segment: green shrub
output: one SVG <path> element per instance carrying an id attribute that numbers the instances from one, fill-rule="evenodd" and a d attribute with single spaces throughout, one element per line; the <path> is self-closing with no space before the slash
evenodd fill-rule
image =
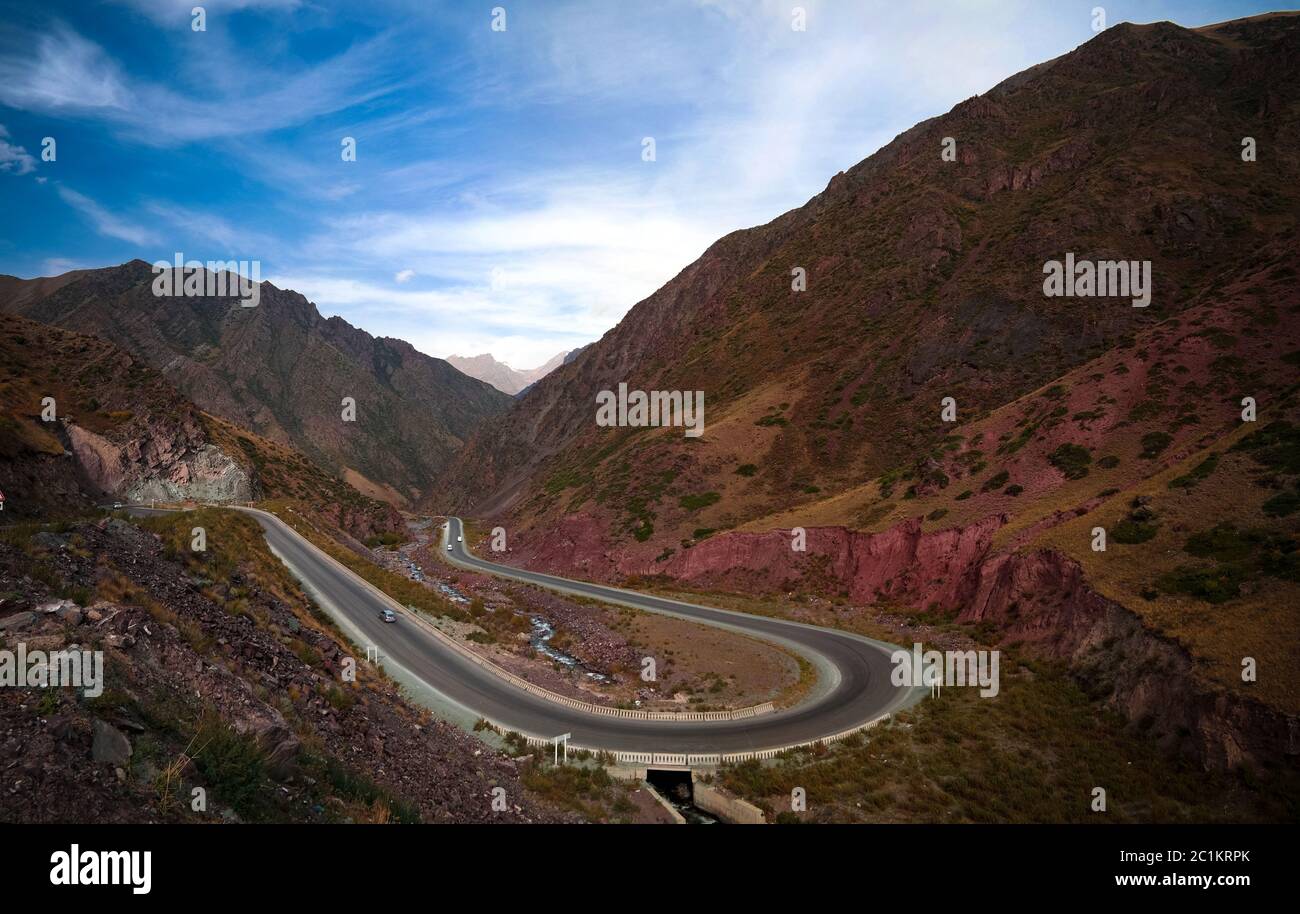
<path id="1" fill-rule="evenodd" d="M 681 496 L 679 499 L 680 506 L 690 511 L 698 510 L 711 505 L 719 501 L 721 497 L 719 493 L 715 492 L 708 492 L 704 493 Z"/>
<path id="2" fill-rule="evenodd" d="M 266 775 L 264 754 L 251 736 L 239 734 L 214 716 L 206 718 L 201 722 L 195 743 L 198 748 L 194 760 L 212 795 L 246 818 L 258 818 L 266 802 L 260 794 Z"/>
<path id="3" fill-rule="evenodd" d="M 981 488 L 981 492 L 988 492 L 1000 488 L 1006 484 L 1009 479 L 1009 471 L 1003 470 L 988 479 Z"/>
<path id="4" fill-rule="evenodd" d="M 1144 435 L 1141 440 L 1143 450 L 1139 455 L 1142 459 L 1153 460 L 1166 449 L 1172 441 L 1172 436 L 1165 432 L 1151 432 Z"/>
<path id="5" fill-rule="evenodd" d="M 1241 585 L 1247 576 L 1244 568 L 1234 564 L 1221 564 L 1214 566 L 1185 566 L 1161 576 L 1156 585 L 1166 592 L 1190 595 L 1214 604 L 1222 603 L 1237 596 Z"/>
<path id="6" fill-rule="evenodd" d="M 1132 545 L 1142 543 L 1154 538 L 1158 529 L 1156 525 L 1135 520 L 1131 518 L 1125 518 L 1116 525 L 1111 533 L 1111 539 L 1122 544 Z"/>
<path id="7" fill-rule="evenodd" d="M 1088 474 L 1091 461 L 1091 455 L 1088 449 L 1079 445 L 1069 443 L 1065 443 L 1056 448 L 1049 456 L 1049 461 L 1069 479 L 1079 479 L 1084 477 Z"/>
<path id="8" fill-rule="evenodd" d="M 1243 451 L 1249 453 L 1256 462 L 1275 471 L 1292 475 L 1300 474 L 1300 428 L 1284 420 L 1278 420 L 1270 423 L 1258 431 L 1244 437 L 1233 446 L 1232 451 Z"/>
<path id="9" fill-rule="evenodd" d="M 1210 529 L 1193 535 L 1187 541 L 1184 546 L 1185 552 L 1200 558 L 1212 558 L 1218 561 L 1241 561 L 1249 558 L 1264 538 L 1261 534 L 1240 531 L 1231 523 L 1221 523 Z"/>
<path id="10" fill-rule="evenodd" d="M 1193 487 L 1200 481 L 1208 477 L 1217 466 L 1220 458 L 1218 454 L 1211 454 L 1189 472 L 1172 480 L 1168 484 L 1170 488 L 1182 488 L 1189 489 Z"/>

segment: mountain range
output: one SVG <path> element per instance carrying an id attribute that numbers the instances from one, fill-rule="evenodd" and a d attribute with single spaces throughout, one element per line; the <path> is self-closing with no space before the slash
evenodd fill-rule
<path id="1" fill-rule="evenodd" d="M 1250 264 L 1293 251 L 1296 212 L 1300 210 L 1295 106 L 1297 18 L 1283 15 L 1192 30 L 1169 23 L 1114 26 L 1069 54 L 1030 69 L 918 126 L 833 179 L 820 195 L 766 225 L 728 234 L 571 362 L 542 379 L 510 410 L 486 422 L 454 461 L 439 487 L 439 505 L 490 514 L 508 513 L 520 527 L 544 529 L 578 510 L 598 517 L 609 540 L 673 545 L 697 527 L 729 527 L 823 499 L 891 471 L 906 470 L 949 445 L 954 425 L 941 419 L 941 403 L 951 396 L 961 422 L 992 412 L 1212 297 Z M 596 396 L 622 383 L 636 390 L 704 390 L 708 433 L 692 440 L 678 430 L 597 427 Z M 1152 262 L 1154 290 L 1149 307 L 1133 307 L 1128 299 L 1043 296 L 1044 264 L 1067 257 Z M 703 518 L 677 501 L 716 490 L 723 495 Z M 1269 151 L 1255 162 L 1242 161 L 1242 138 L 1250 136 Z M 806 275 L 806 292 L 791 289 L 795 270 Z M 955 162 L 941 157 L 948 138 L 955 142 Z"/>
<path id="2" fill-rule="evenodd" d="M 293 447 L 366 494 L 403 506 L 419 499 L 479 422 L 506 409 L 511 399 L 485 383 L 466 376 L 442 360 L 426 356 L 402 340 L 373 337 L 336 316 L 325 320 L 304 296 L 263 283 L 259 305 L 244 308 L 235 297 L 159 297 L 153 293 L 153 268 L 138 259 L 117 267 L 72 272 L 59 277 L 28 280 L 0 276 L 0 310 L 111 341 L 167 377 L 200 408 L 273 441 Z M 344 421 L 345 397 L 355 402 L 355 421 Z"/>
<path id="3" fill-rule="evenodd" d="M 1282 671 L 1300 664 L 1300 392 L 1300 295 L 1295 288 L 1300 200 L 1300 17 L 1284 13 L 1190 29 L 1170 23 L 1113 26 L 1072 52 L 1029 69 L 905 132 L 866 160 L 832 178 L 824 192 L 768 224 L 727 234 L 603 336 L 480 427 L 451 464 L 428 507 L 478 515 L 511 531 L 510 562 L 573 577 L 779 598 L 812 593 L 832 603 L 829 616 L 794 603 L 781 610 L 818 624 L 869 625 L 868 607 L 939 625 L 961 623 L 1069 665 L 1090 692 L 1169 747 L 1216 768 L 1293 759 L 1300 701 L 1293 676 L 1244 681 L 1243 656 Z M 598 423 L 597 404 L 624 386 L 633 392 L 704 392 L 706 432 Z M 1083 261 L 1151 270 L 1151 297 L 1047 294 L 1052 265 Z"/>
<path id="4" fill-rule="evenodd" d="M 517 370 L 487 354 L 468 357 L 453 355 L 447 357 L 447 362 L 465 374 L 489 384 L 506 394 L 516 395 L 566 362 L 569 356 L 578 350 L 570 350 L 557 354 L 542 365 L 531 369 Z"/>
<path id="5" fill-rule="evenodd" d="M 302 295 L 265 284 L 255 309 L 230 298 L 157 298 L 145 262 L 33 280 L 0 277 L 0 311 L 12 316 L 3 343 L 17 367 L 5 377 L 6 460 L 27 462 L 9 485 L 25 489 L 259 497 L 258 484 L 300 499 L 313 487 L 307 466 L 371 506 L 471 515 L 509 529 L 507 561 L 584 578 L 756 595 L 811 594 L 831 607 L 818 624 L 864 625 L 865 606 L 942 628 L 956 623 L 1071 665 L 1090 691 L 1166 744 L 1217 768 L 1294 758 L 1300 695 L 1291 676 L 1242 680 L 1243 656 L 1267 670 L 1295 670 L 1300 652 L 1300 295 L 1295 288 L 1300 190 L 1300 16 L 1279 14 L 1190 29 L 1167 23 L 1112 26 L 1072 52 L 1029 69 L 905 132 L 867 159 L 832 177 L 823 192 L 767 224 L 727 234 L 595 342 L 525 374 L 484 355 L 441 361 L 320 314 Z M 597 422 L 597 402 L 620 390 L 703 395 L 703 431 Z M 1152 280 L 1146 294 L 1056 294 L 1044 281 L 1063 262 L 1120 265 Z M 39 423 L 36 402 L 62 383 L 73 416 L 57 429 Z M 140 441 L 179 441 L 159 463 L 148 446 L 124 463 L 104 459 Z M 173 492 L 159 478 L 210 481 Z M 343 398 L 355 398 L 356 422 L 340 421 Z M 74 454 L 80 482 L 55 464 Z"/>

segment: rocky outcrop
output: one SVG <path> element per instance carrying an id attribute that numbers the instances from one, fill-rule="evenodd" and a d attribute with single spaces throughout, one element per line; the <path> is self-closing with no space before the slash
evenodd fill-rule
<path id="1" fill-rule="evenodd" d="M 797 550 L 794 530 L 722 533 L 662 558 L 644 550 L 609 549 L 601 523 L 588 515 L 571 515 L 546 537 L 537 537 L 511 552 L 509 561 L 549 571 L 616 581 L 629 576 L 664 575 L 694 586 L 726 588 L 762 593 L 804 589 L 844 595 L 858 602 L 870 603 L 885 599 L 955 608 L 971 598 L 979 585 L 979 566 L 988 554 L 994 534 L 1006 521 L 998 514 L 968 526 L 925 532 L 919 517 L 879 533 L 866 533 L 839 527 L 815 527 L 804 530 L 804 549 Z"/>
<path id="2" fill-rule="evenodd" d="M 805 551 L 796 551 L 793 531 L 782 530 L 760 533 L 729 533 L 712 537 L 661 562 L 647 561 L 620 564 L 620 570 L 637 574 L 661 573 L 691 584 L 710 586 L 742 585 L 746 590 L 787 590 L 797 588 L 841 592 L 855 601 L 870 602 L 887 599 L 954 607 L 965 602 L 978 584 L 980 564 L 988 553 L 993 536 L 1006 520 L 997 515 L 966 527 L 924 532 L 919 517 L 880 533 L 864 533 L 839 527 L 810 528 L 805 531 Z"/>
<path id="3" fill-rule="evenodd" d="M 1209 768 L 1235 768 L 1243 764 L 1293 762 L 1300 756 L 1300 720 L 1195 677 L 1192 658 L 1181 645 L 1150 630 L 1136 614 L 1089 588 L 1079 564 L 1052 550 L 997 555 L 981 565 L 977 592 L 958 618 L 965 623 L 992 622 L 1005 642 L 1025 643 L 1048 655 L 1067 660 L 1092 692 L 1167 746 L 1196 756 Z"/>
<path id="4" fill-rule="evenodd" d="M 70 449 L 86 478 L 101 491 L 132 501 L 169 501 L 186 500 L 223 502 L 253 500 L 256 491 L 246 470 L 218 448 L 203 441 L 201 433 L 197 428 L 167 428 L 154 425 L 142 434 L 118 445 L 103 436 L 69 423 L 64 426 Z"/>
<path id="5" fill-rule="evenodd" d="M 17 317 L 6 317 L 0 331 L 0 490 L 6 492 L 6 515 L 28 517 L 77 514 L 108 498 L 125 501 L 194 501 L 224 503 L 260 499 L 293 499 L 319 512 L 334 525 L 360 538 L 403 529 L 401 515 L 390 504 L 370 498 L 337 476 L 320 469 L 302 454 L 199 410 L 161 375 L 106 341 Z M 43 412 L 47 401 L 54 415 Z"/>
<path id="6" fill-rule="evenodd" d="M 118 768 L 124 767 L 129 763 L 133 750 L 128 737 L 110 723 L 96 718 L 92 724 L 92 740 L 91 757 L 94 762 L 106 764 Z"/>

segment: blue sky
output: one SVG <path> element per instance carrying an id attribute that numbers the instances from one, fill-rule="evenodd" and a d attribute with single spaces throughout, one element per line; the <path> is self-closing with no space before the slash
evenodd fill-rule
<path id="1" fill-rule="evenodd" d="M 492 353 L 521 369 L 597 337 L 728 231 L 766 222 L 821 191 L 834 173 L 852 166 L 911 125 L 1092 37 L 1093 6 L 1105 6 L 1107 22 L 1169 20 L 1191 26 L 1267 11 L 1266 3 L 1214 2 L 792 0 L 446 0 L 49 0 L 0 2 L 0 272 L 28 277 L 133 259 L 261 260 L 263 277 L 376 334 L 403 337 L 431 355 Z M 41 161 L 42 139 L 56 139 L 57 161 Z M 341 141 L 356 138 L 356 162 L 342 161 Z M 791 29 L 793 7 L 806 9 L 806 32 Z M 206 31 L 192 31 L 192 7 L 206 10 Z M 642 161 L 642 138 L 654 137 L 656 161 Z M 493 7 L 505 8 L 505 31 L 492 30 Z"/>

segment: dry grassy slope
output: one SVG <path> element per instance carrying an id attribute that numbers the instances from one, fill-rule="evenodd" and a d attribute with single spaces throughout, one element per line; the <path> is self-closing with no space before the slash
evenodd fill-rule
<path id="1" fill-rule="evenodd" d="M 1262 251 L 1237 279 L 1206 294 L 1201 303 L 1137 336 L 1134 341 L 981 418 L 952 428 L 944 443 L 924 458 L 840 495 L 754 520 L 743 530 L 835 526 L 882 531 L 910 518 L 925 518 L 925 530 L 964 527 L 995 515 L 1005 516 L 994 550 L 1052 548 L 1078 561 L 1095 590 L 1139 614 L 1150 628 L 1176 638 L 1202 663 L 1201 672 L 1229 687 L 1241 688 L 1240 659 L 1253 655 L 1270 674 L 1249 687 L 1254 695 L 1291 712 L 1300 709 L 1300 683 L 1283 672 L 1300 667 L 1300 585 L 1294 560 L 1268 571 L 1252 563 L 1188 553 L 1190 539 L 1222 522 L 1261 538 L 1247 547 L 1228 536 L 1221 545 L 1253 553 L 1295 549 L 1300 530 L 1295 456 L 1289 472 L 1256 460 L 1250 445 L 1279 421 L 1300 427 L 1300 296 L 1294 291 L 1294 248 Z M 1170 578 L 1182 569 L 1213 570 L 1233 596 L 1219 603 L 1205 599 L 1211 580 L 1200 581 L 1200 596 Z M 1092 529 L 1104 526 L 1110 537 L 1105 553 L 1092 551 Z M 1258 401 L 1258 422 L 1241 422 L 1242 397 Z M 1300 441 L 1283 438 L 1276 448 L 1300 452 Z M 1153 513 L 1153 521 L 1135 526 L 1134 510 Z"/>
<path id="2" fill-rule="evenodd" d="M 7 512 L 14 516 L 51 512 L 66 513 L 89 505 L 95 495 L 69 452 L 65 426 L 74 425 L 124 447 L 151 434 L 180 441 L 201 440 L 199 412 L 161 377 L 116 347 L 99 339 L 54 328 L 16 317 L 6 317 L 0 332 L 0 488 L 8 494 Z M 43 398 L 54 397 L 57 422 L 42 421 Z"/>
<path id="3" fill-rule="evenodd" d="M 195 408 L 170 382 L 137 359 L 104 340 L 8 315 L 0 332 L 0 487 L 9 496 L 8 516 L 71 514 L 92 504 L 102 495 L 71 454 L 67 429 L 75 427 L 99 435 L 126 455 L 126 480 L 137 482 L 164 475 L 184 482 L 195 455 L 212 445 L 239 467 L 249 480 L 248 497 L 295 500 L 353 535 L 364 538 L 378 532 L 402 530 L 401 516 L 389 505 L 363 495 L 343 481 L 321 470 L 302 454 Z M 42 398 L 54 397 L 59 424 L 41 421 Z"/>
<path id="4" fill-rule="evenodd" d="M 372 497 L 345 481 L 323 470 L 294 448 L 266 439 L 223 419 L 205 413 L 201 415 L 211 440 L 225 451 L 247 462 L 251 475 L 259 487 L 258 494 L 262 499 L 293 502 L 301 509 L 308 510 L 355 538 L 363 539 L 386 532 L 397 533 L 404 531 L 403 516 L 387 501 Z"/>
<path id="5" fill-rule="evenodd" d="M 12 457 L 23 447 L 58 454 L 63 449 L 49 432 L 49 425 L 41 421 L 43 397 L 55 398 L 58 417 L 71 420 L 97 433 L 109 433 L 129 423 L 136 414 L 159 414 L 181 421 L 191 420 L 198 412 L 162 378 L 118 348 L 99 339 L 39 324 L 22 318 L 6 317 L 0 332 L 0 404 L 9 433 L 3 438 L 4 456 Z"/>
<path id="6" fill-rule="evenodd" d="M 166 375 L 198 406 L 280 443 L 291 444 L 319 465 L 340 475 L 350 471 L 370 490 L 402 502 L 417 497 L 481 420 L 506 408 L 511 399 L 483 383 L 464 376 L 442 360 L 427 357 L 403 341 L 373 337 L 338 318 L 324 319 L 302 295 L 263 283 L 259 306 L 244 309 L 232 298 L 159 298 L 153 295 L 151 266 L 134 260 L 121 266 L 80 272 L 69 281 L 3 279 L 0 283 L 0 310 L 106 338 Z M 341 421 L 342 398 L 354 397 L 358 409 L 355 424 Z"/>
<path id="7" fill-rule="evenodd" d="M 945 435 L 932 416 L 941 396 L 955 396 L 968 416 L 996 409 L 1185 309 L 1261 246 L 1292 234 L 1300 202 L 1297 157 L 1297 19 L 1283 17 L 1248 23 L 1226 38 L 1166 24 L 1114 27 L 1076 50 L 919 125 L 830 184 L 824 193 L 766 226 L 728 235 L 572 362 L 541 382 L 506 416 L 485 426 L 444 480 L 453 508 L 510 509 L 517 528 L 544 527 L 579 509 L 599 516 L 616 542 L 653 526 L 650 541 L 674 545 L 700 521 L 673 508 L 681 496 L 720 490 L 740 464 L 754 463 L 757 471 L 729 511 L 738 522 L 851 487 L 931 450 Z M 705 389 L 710 430 L 701 443 L 651 431 L 595 429 L 594 394 L 621 381 L 637 389 Z M 1151 259 L 1156 282 L 1152 307 L 1137 310 L 1116 299 L 1044 299 L 1041 265 L 1069 251 L 1081 257 Z M 1251 166 L 1239 160 L 1240 139 L 1250 134 L 1271 152 Z M 790 269 L 807 267 L 809 291 L 790 292 Z M 940 162 L 940 141 L 957 138 L 960 162 Z M 773 417 L 753 435 L 739 428 L 770 411 Z"/>

